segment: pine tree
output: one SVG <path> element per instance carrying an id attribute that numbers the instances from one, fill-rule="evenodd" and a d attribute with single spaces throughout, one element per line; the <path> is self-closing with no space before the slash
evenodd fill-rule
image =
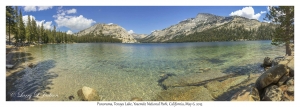
<path id="1" fill-rule="evenodd" d="M 20 33 L 19 26 L 20 25 L 19 22 L 20 24 L 19 19 L 18 8 L 16 5 L 14 10 L 15 18 L 15 25 L 13 30 L 15 35 L 14 37 L 16 42 L 20 42 L 19 39 L 20 38 L 19 35 L 20 34 L 19 31 Z"/>
<path id="2" fill-rule="evenodd" d="M 22 42 L 25 41 L 26 37 L 25 38 L 26 33 L 25 26 L 23 21 L 21 9 L 19 11 L 19 20 L 18 18 L 19 22 L 18 25 L 19 23 L 19 39 L 22 40 L 18 42 Z"/>
<path id="3" fill-rule="evenodd" d="M 26 27 L 26 38 L 29 43 L 33 42 L 32 41 L 32 37 L 31 39 L 32 33 L 31 20 L 30 15 L 28 15 L 28 19 Z"/>
<path id="4" fill-rule="evenodd" d="M 45 32 L 43 24 L 43 22 L 40 29 L 40 40 L 41 38 L 40 42 L 41 40 L 44 44 L 45 42 L 45 36 L 44 32 Z"/>
<path id="5" fill-rule="evenodd" d="M 9 39 L 8 44 L 11 44 L 11 36 L 12 30 L 15 25 L 15 19 L 14 8 L 11 6 L 6 6 L 6 30 L 8 33 Z"/>
<path id="6" fill-rule="evenodd" d="M 53 39 L 52 37 L 53 43 L 56 43 L 56 26 L 54 25 L 52 32 L 52 33 Z"/>
<path id="7" fill-rule="evenodd" d="M 31 37 L 33 41 L 37 41 L 38 39 L 38 35 L 37 37 L 38 33 L 37 30 L 38 32 L 37 28 L 37 25 L 35 19 L 33 19 L 33 16 L 31 22 L 33 23 L 31 24 L 32 28 L 32 32 Z"/>
<path id="8" fill-rule="evenodd" d="M 294 6 L 269 6 L 270 12 L 266 14 L 265 20 L 271 21 L 272 23 L 280 25 L 275 29 L 275 33 L 272 38 L 272 44 L 275 45 L 285 44 L 286 48 L 286 54 L 290 56 L 291 54 L 291 50 L 290 45 L 291 41 L 294 42 Z"/>

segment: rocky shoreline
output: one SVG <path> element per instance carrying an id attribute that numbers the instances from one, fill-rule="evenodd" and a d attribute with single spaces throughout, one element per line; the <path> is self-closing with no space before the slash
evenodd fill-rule
<path id="1" fill-rule="evenodd" d="M 232 96 L 231 101 L 294 101 L 294 51 L 293 51 L 291 56 L 278 57 L 273 60 L 267 57 L 264 60 L 262 66 L 263 67 L 265 68 L 265 72 L 256 80 L 255 84 L 249 86 L 243 89 L 236 93 Z"/>

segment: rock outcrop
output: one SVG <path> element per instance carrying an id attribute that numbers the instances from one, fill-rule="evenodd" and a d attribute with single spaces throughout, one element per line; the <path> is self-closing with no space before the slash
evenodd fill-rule
<path id="1" fill-rule="evenodd" d="M 286 67 L 287 66 L 285 66 L 281 64 L 276 66 L 275 66 L 270 69 L 262 74 L 257 80 L 256 82 L 256 86 L 258 90 L 260 90 L 264 88 L 273 83 L 273 84 L 277 83 L 282 76 L 288 73 L 288 71 Z"/>
<path id="2" fill-rule="evenodd" d="M 131 35 L 136 39 L 142 39 L 146 37 L 148 35 L 144 34 L 140 34 L 132 33 Z"/>
<path id="3" fill-rule="evenodd" d="M 123 43 L 135 43 L 137 42 L 135 38 L 130 34 L 122 27 L 116 24 L 96 24 L 86 29 L 81 31 L 74 35 L 80 36 L 90 34 L 97 35 L 112 36 L 110 37 L 115 38 L 123 41 L 121 42 Z"/>
<path id="4" fill-rule="evenodd" d="M 164 42 L 172 39 L 179 36 L 186 36 L 190 34 L 192 34 L 196 32 L 200 32 L 213 28 L 219 28 L 223 26 L 224 27 L 229 28 L 235 26 L 243 27 L 244 28 L 248 30 L 257 28 L 261 25 L 266 25 L 269 23 L 262 23 L 257 20 L 245 18 L 245 17 L 236 16 L 224 17 L 211 14 L 207 13 L 200 13 L 194 18 L 185 19 L 177 24 L 176 24 L 164 29 L 160 30 L 156 30 L 146 37 L 144 39 L 145 42 Z"/>
<path id="5" fill-rule="evenodd" d="M 262 100 L 265 101 L 281 101 L 282 96 L 282 92 L 281 88 L 280 88 L 276 85 L 272 85 L 267 87 L 266 87 L 263 95 L 261 96 L 263 96 Z"/>
<path id="6" fill-rule="evenodd" d="M 276 61 L 275 65 L 273 59 L 273 67 L 272 67 L 266 71 L 256 80 L 255 87 L 258 91 L 261 100 L 264 101 L 294 101 L 294 56 L 286 56 L 277 60 Z M 235 94 L 231 99 L 233 101 L 257 101 L 250 97 L 249 98 L 250 94 L 245 92 L 248 92 L 243 90 L 247 90 L 248 89 L 244 89 L 240 92 Z M 270 62 L 269 58 L 268 60 L 264 60 L 264 64 L 266 62 Z M 240 93 L 244 93 L 243 92 L 247 94 L 240 95 Z"/>
<path id="7" fill-rule="evenodd" d="M 77 93 L 77 94 L 81 100 L 86 101 L 100 101 L 100 98 L 98 92 L 96 90 L 89 87 L 84 86 L 83 88 L 78 90 Z"/>

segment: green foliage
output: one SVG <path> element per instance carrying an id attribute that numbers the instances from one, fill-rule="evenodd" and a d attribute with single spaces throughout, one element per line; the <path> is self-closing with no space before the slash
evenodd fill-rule
<path id="1" fill-rule="evenodd" d="M 25 25 L 22 18 L 22 13 L 20 8 L 19 13 L 19 19 L 18 17 L 19 23 L 18 21 L 19 27 L 18 25 L 19 33 L 19 39 L 22 40 L 18 42 L 24 42 L 26 38 L 25 34 L 26 35 Z"/>
<path id="2" fill-rule="evenodd" d="M 111 36 L 105 36 L 102 34 L 95 35 L 93 34 L 86 34 L 88 35 L 78 36 L 74 36 L 74 40 L 79 43 L 95 43 L 102 42 L 117 43 L 121 43 L 122 41 L 118 39 L 114 38 Z"/>
<path id="3" fill-rule="evenodd" d="M 19 17 L 20 17 L 18 13 L 18 8 L 16 5 L 14 10 L 15 18 L 15 25 L 13 29 L 15 36 L 14 34 L 15 41 L 16 39 L 17 43 L 20 38 L 20 35 L 19 24 L 20 26 L 19 22 L 20 24 Z"/>
<path id="4" fill-rule="evenodd" d="M 28 15 L 28 18 L 26 26 L 26 37 L 27 41 L 31 43 L 32 41 L 32 28 L 31 25 L 32 27 L 31 23 L 32 25 L 30 15 Z"/>
<path id="5" fill-rule="evenodd" d="M 16 43 L 34 43 L 32 42 L 39 43 L 62 43 L 73 42 L 75 41 L 70 39 L 72 39 L 71 35 L 69 35 L 64 32 L 56 32 L 56 30 L 55 25 L 53 31 L 44 28 L 43 23 L 41 26 L 37 25 L 36 21 L 28 15 L 29 16 L 28 19 L 26 26 L 25 25 L 23 21 L 22 12 L 20 8 L 18 13 L 18 8 L 16 5 L 14 9 L 12 6 L 7 6 L 6 9 L 6 23 L 7 33 L 9 36 L 9 41 L 11 41 L 10 38 L 10 34 L 14 34 L 15 35 L 14 38 L 16 41 Z M 56 36 L 57 33 L 60 36 Z"/>
<path id="6" fill-rule="evenodd" d="M 274 32 L 272 25 L 265 25 L 261 24 L 257 29 L 246 29 L 242 26 L 222 27 L 218 27 L 210 29 L 200 32 L 196 32 L 192 34 L 188 35 L 185 36 L 185 35 L 176 36 L 176 37 L 170 40 L 166 41 L 167 42 L 204 42 L 223 41 L 233 41 L 252 40 L 271 40 L 272 37 Z"/>
<path id="7" fill-rule="evenodd" d="M 17 32 L 13 32 L 13 30 L 15 27 L 16 23 L 15 18 L 16 20 L 16 15 L 13 7 L 11 6 L 6 6 L 6 31 L 9 36 L 9 45 L 11 42 L 11 38 L 10 34 L 12 33 L 16 33 Z"/>
<path id="8" fill-rule="evenodd" d="M 294 6 L 269 6 L 270 12 L 266 14 L 265 20 L 270 21 L 270 22 L 278 25 L 276 29 L 275 28 L 274 38 L 272 38 L 272 44 L 275 45 L 285 44 L 286 46 L 286 54 L 291 55 L 291 51 L 290 46 L 289 47 L 291 41 L 294 42 Z"/>
<path id="9" fill-rule="evenodd" d="M 37 41 L 38 34 L 37 30 L 37 26 L 36 22 L 33 18 L 32 16 L 31 23 L 32 21 L 31 26 L 32 26 L 31 29 L 32 27 L 31 32 L 30 39 L 33 41 Z"/>

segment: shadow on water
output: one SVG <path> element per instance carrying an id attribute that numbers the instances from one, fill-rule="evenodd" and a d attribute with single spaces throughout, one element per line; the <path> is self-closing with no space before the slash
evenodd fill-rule
<path id="1" fill-rule="evenodd" d="M 247 75 L 261 73 L 263 69 L 263 68 L 260 67 L 260 63 L 256 63 L 252 64 L 248 64 L 244 66 L 231 66 L 227 69 L 223 71 L 223 73 L 234 74 L 237 76 L 242 75 Z M 244 85 L 250 80 L 246 80 L 236 85 L 230 87 L 229 89 L 232 89 L 222 94 L 216 98 L 215 97 L 215 101 L 230 101 L 232 96 L 237 92 L 243 89 L 244 89 L 250 85 L 254 85 L 256 83 L 252 83 L 248 85 Z"/>
<path id="2" fill-rule="evenodd" d="M 32 101 L 37 99 L 43 95 L 47 95 L 51 94 L 47 91 L 52 88 L 49 86 L 53 85 L 52 80 L 54 78 L 58 77 L 58 75 L 48 71 L 51 69 L 55 67 L 55 63 L 57 63 L 53 60 L 47 60 L 45 61 L 39 62 L 35 67 L 31 68 L 28 67 L 23 70 L 19 72 L 15 72 L 15 73 L 7 77 L 6 78 L 6 101 Z"/>
<path id="3" fill-rule="evenodd" d="M 12 53 L 8 53 L 10 54 L 6 55 L 6 64 L 17 64 L 14 66 L 17 66 L 21 64 L 22 63 L 26 63 L 24 62 L 29 61 L 35 59 L 33 58 L 31 53 L 21 52 L 14 52 Z"/>
<path id="4" fill-rule="evenodd" d="M 249 64 L 242 66 L 231 66 L 229 67 L 225 70 L 223 70 L 223 73 L 231 74 L 235 74 L 244 75 L 251 73 L 261 73 L 263 69 L 264 68 L 260 67 L 261 63 L 255 63 L 253 64 Z"/>
<path id="5" fill-rule="evenodd" d="M 211 59 L 206 59 L 207 61 L 213 64 L 221 64 L 226 62 L 228 60 L 223 60 L 216 58 L 209 58 Z"/>
<path id="6" fill-rule="evenodd" d="M 251 83 L 250 85 L 244 86 L 240 86 L 245 83 L 243 82 L 234 86 L 231 86 L 231 88 L 234 87 L 238 87 L 236 88 L 231 90 L 224 93 L 216 98 L 215 99 L 214 101 L 230 101 L 232 96 L 239 91 L 246 88 L 251 85 L 255 85 L 253 84 L 255 83 Z"/>

